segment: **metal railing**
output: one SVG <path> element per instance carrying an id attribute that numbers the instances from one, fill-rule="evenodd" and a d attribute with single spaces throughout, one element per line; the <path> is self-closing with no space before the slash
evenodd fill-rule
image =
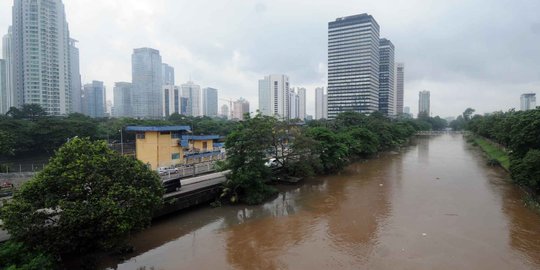
<path id="1" fill-rule="evenodd" d="M 174 179 L 190 177 L 217 171 L 217 165 L 213 162 L 208 162 L 206 163 L 195 164 L 191 166 L 181 166 L 174 169 L 178 169 L 178 173 L 170 172 L 160 175 L 163 182 L 164 181 L 168 181 Z"/>

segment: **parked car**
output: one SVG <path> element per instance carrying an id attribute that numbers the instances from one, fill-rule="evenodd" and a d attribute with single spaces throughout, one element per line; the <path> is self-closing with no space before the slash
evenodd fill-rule
<path id="1" fill-rule="evenodd" d="M 179 169 L 177 168 L 160 167 L 157 170 L 160 175 L 164 175 L 173 174 L 179 173 Z"/>
<path id="2" fill-rule="evenodd" d="M 265 164 L 266 167 L 271 167 L 269 168 L 277 167 L 279 164 L 277 159 L 276 158 L 272 158 L 268 160 Z"/>

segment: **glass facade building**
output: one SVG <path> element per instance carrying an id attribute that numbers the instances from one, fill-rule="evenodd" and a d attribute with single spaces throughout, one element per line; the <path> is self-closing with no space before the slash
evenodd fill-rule
<path id="1" fill-rule="evenodd" d="M 379 25 L 371 15 L 361 14 L 336 19 L 328 24 L 328 106 L 328 118 L 333 119 L 341 112 L 352 111 L 363 113 L 371 113 L 379 109 L 379 77 L 380 67 L 379 46 L 380 40 Z"/>
<path id="2" fill-rule="evenodd" d="M 402 63 L 397 63 L 396 74 L 396 114 L 403 114 L 404 112 L 404 75 L 405 65 Z"/>
<path id="3" fill-rule="evenodd" d="M 163 109 L 162 99 L 161 95 L 162 91 L 162 59 L 158 50 L 147 48 L 141 48 L 139 49 L 135 49 L 132 55 L 132 85 L 133 89 L 132 110 L 133 116 L 137 118 L 146 118 L 159 119 L 162 117 Z"/>
<path id="4" fill-rule="evenodd" d="M 395 116 L 395 82 L 394 78 L 395 74 L 395 65 L 394 54 L 395 48 L 391 41 L 384 38 L 380 40 L 380 61 L 379 84 L 379 111 L 387 116 Z"/>
<path id="5" fill-rule="evenodd" d="M 206 116 L 213 117 L 217 117 L 218 115 L 218 90 L 213 88 L 208 87 L 210 88 L 204 88 L 202 94 L 202 105 L 203 115 Z"/>

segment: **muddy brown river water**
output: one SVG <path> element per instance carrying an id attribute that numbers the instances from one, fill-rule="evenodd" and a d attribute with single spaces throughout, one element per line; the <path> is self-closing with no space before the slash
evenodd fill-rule
<path id="1" fill-rule="evenodd" d="M 152 227 L 136 236 L 133 243 L 138 251 L 125 261 L 104 261 L 102 267 L 112 269 L 348 269 L 540 269 L 540 215 L 523 205 L 521 190 L 508 183 L 510 177 L 502 169 L 489 167 L 479 151 L 469 146 L 460 135 L 444 135 L 435 137 L 418 137 L 411 145 L 397 152 L 383 154 L 378 158 L 353 164 L 340 174 L 307 180 L 303 185 L 285 188 L 276 199 L 260 206 L 229 206 L 213 209 L 206 207 L 197 208 L 156 222 Z"/>

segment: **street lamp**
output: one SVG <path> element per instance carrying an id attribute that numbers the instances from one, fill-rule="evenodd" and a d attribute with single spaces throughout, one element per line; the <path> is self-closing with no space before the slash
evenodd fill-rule
<path id="1" fill-rule="evenodd" d="M 122 129 L 119 130 L 121 137 L 121 154 L 124 155 L 124 151 L 123 140 L 123 134 Z"/>

